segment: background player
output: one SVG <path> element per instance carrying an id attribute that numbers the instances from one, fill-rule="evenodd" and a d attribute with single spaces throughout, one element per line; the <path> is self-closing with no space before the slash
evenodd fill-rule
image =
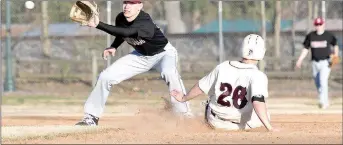
<path id="1" fill-rule="evenodd" d="M 244 38 L 242 45 L 242 61 L 226 61 L 218 65 L 211 72 L 196 83 L 186 96 L 177 90 L 173 90 L 171 93 L 178 101 L 183 102 L 190 100 L 203 93 L 209 95 L 209 101 L 207 107 L 206 105 L 205 117 L 210 126 L 216 129 L 236 130 L 241 129 L 249 129 L 259 127 L 264 125 L 270 132 L 274 130 L 270 122 L 270 117 L 264 100 L 268 97 L 268 78 L 263 72 L 259 71 L 256 65 L 258 61 L 263 59 L 265 54 L 265 47 L 264 40 L 259 35 L 251 34 Z"/>
<path id="2" fill-rule="evenodd" d="M 104 50 L 103 55 L 104 59 L 111 54 L 114 55 L 118 47 L 125 41 L 132 46 L 135 50 L 129 54 L 119 59 L 110 66 L 100 73 L 96 85 L 90 94 L 84 106 L 85 117 L 75 125 L 89 125 L 93 126 L 98 125 L 98 121 L 105 108 L 105 104 L 109 94 L 111 86 L 117 84 L 138 74 L 146 72 L 155 67 L 161 74 L 169 88 L 170 91 L 174 89 L 180 90 L 184 93 L 186 93 L 184 86 L 177 69 L 178 52 L 169 42 L 158 27 L 152 22 L 150 15 L 143 11 L 142 12 L 143 5 L 141 0 L 125 0 L 123 4 L 123 12 L 119 13 L 116 18 L 116 26 L 106 24 L 100 21 L 98 16 L 95 16 L 88 26 L 93 27 L 106 32 L 116 37 L 110 47 Z M 171 96 L 171 103 L 174 112 L 188 117 L 192 117 L 188 102 L 182 103 L 177 101 Z"/>
<path id="3" fill-rule="evenodd" d="M 296 64 L 296 68 L 301 68 L 302 61 L 306 57 L 311 47 L 311 51 L 312 57 L 311 55 L 312 65 L 312 73 L 315 84 L 319 94 L 318 99 L 319 97 L 319 108 L 325 109 L 329 107 L 328 88 L 328 81 L 331 70 L 329 63 L 330 59 L 330 56 L 332 53 L 330 45 L 334 47 L 333 55 L 337 57 L 339 52 L 339 48 L 337 44 L 337 40 L 335 36 L 329 32 L 325 31 L 325 26 L 323 18 L 316 18 L 314 21 L 314 25 L 317 31 L 313 31 L 306 35 L 304 42 L 303 41 L 304 48 L 301 53 Z"/>

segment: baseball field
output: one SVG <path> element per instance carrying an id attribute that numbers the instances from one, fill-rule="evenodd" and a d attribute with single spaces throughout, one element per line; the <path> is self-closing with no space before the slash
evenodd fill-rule
<path id="1" fill-rule="evenodd" d="M 236 143 L 255 144 L 342 144 L 342 84 L 330 82 L 330 92 L 331 106 L 325 110 L 319 109 L 317 105 L 317 94 L 312 80 L 269 80 L 270 97 L 267 102 L 271 114 L 272 124 L 281 132 L 268 132 L 263 127 L 247 131 L 232 131 L 212 130 L 204 124 L 203 115 L 204 107 L 201 102 L 205 100 L 205 95 L 191 101 L 191 106 L 197 117 L 190 119 L 178 118 L 171 115 L 162 97 L 167 97 L 167 88 L 162 80 L 154 79 L 137 80 L 131 79 L 113 87 L 105 108 L 105 112 L 101 118 L 98 127 L 78 127 L 73 125 L 83 116 L 83 105 L 91 88 L 83 83 L 69 83 L 61 84 L 53 81 L 41 83 L 33 82 L 21 83 L 17 85 L 19 91 L 12 93 L 6 93 L 2 98 L 1 117 L 1 131 L 2 143 L 7 144 L 12 143 L 19 144 L 50 144 L 54 143 L 63 144 L 99 144 L 132 143 L 164 143 L 168 144 L 181 143 L 238 144 Z M 183 80 L 188 91 L 197 80 Z"/>

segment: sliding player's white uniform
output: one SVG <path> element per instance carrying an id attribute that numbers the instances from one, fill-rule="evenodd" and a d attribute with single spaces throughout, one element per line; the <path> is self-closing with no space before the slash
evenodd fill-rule
<path id="1" fill-rule="evenodd" d="M 261 97 L 268 98 L 268 77 L 253 64 L 248 64 L 237 61 L 226 61 L 216 66 L 208 75 L 199 80 L 199 88 L 210 97 L 206 109 L 205 117 L 208 123 L 214 128 L 230 130 L 247 129 L 259 127 L 263 126 L 253 107 L 252 101 L 252 97 L 261 98 Z M 263 39 L 256 35 L 248 35 L 243 43 L 243 58 L 260 60 L 263 59 L 265 51 Z"/>

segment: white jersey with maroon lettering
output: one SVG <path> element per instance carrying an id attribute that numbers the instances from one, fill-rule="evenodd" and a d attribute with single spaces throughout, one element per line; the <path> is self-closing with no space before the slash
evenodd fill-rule
<path id="1" fill-rule="evenodd" d="M 208 109 L 206 110 L 207 114 L 206 118 L 211 125 L 217 128 L 234 129 L 245 129 L 259 127 L 263 125 L 256 114 L 253 108 L 251 100 L 253 96 L 257 97 L 261 97 L 268 98 L 268 80 L 267 76 L 256 67 L 256 65 L 242 63 L 238 61 L 226 61 L 216 66 L 207 76 L 206 76 L 199 80 L 199 86 L 203 92 L 209 96 Z"/>

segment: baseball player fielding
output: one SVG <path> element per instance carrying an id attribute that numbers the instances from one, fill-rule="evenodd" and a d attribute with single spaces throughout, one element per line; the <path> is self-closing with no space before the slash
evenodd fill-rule
<path id="1" fill-rule="evenodd" d="M 134 76 L 148 71 L 153 68 L 159 71 L 170 91 L 176 89 L 184 93 L 186 92 L 182 81 L 177 69 L 178 57 L 178 53 L 162 32 L 154 23 L 148 13 L 142 11 L 143 5 L 142 0 L 125 0 L 123 3 L 123 12 L 119 13 L 116 18 L 116 26 L 109 25 L 100 21 L 98 15 L 94 15 L 88 24 L 89 27 L 93 27 L 115 36 L 115 39 L 109 48 L 106 48 L 103 53 L 104 60 L 111 55 L 115 55 L 117 48 L 125 41 L 135 49 L 134 51 L 119 59 L 110 66 L 101 72 L 97 81 L 96 85 L 90 94 L 84 106 L 84 112 L 85 114 L 82 120 L 75 125 L 95 126 L 97 125 L 100 117 L 104 111 L 106 102 L 112 85 L 115 85 Z M 176 114 L 188 117 L 192 117 L 193 115 L 190 109 L 188 102 L 179 102 L 174 99 L 174 97 L 171 97 L 171 103 L 172 109 Z"/>
<path id="2" fill-rule="evenodd" d="M 301 55 L 300 55 L 296 64 L 296 68 L 301 68 L 301 65 L 304 59 L 307 55 L 310 49 L 311 53 L 312 74 L 318 93 L 318 97 L 319 101 L 318 106 L 322 109 L 326 109 L 330 106 L 329 95 L 329 88 L 328 84 L 331 71 L 332 64 L 331 59 L 335 58 L 339 58 L 339 49 L 336 37 L 331 33 L 325 30 L 325 26 L 324 19 L 319 17 L 314 20 L 313 24 L 316 30 L 311 32 L 307 34 L 303 43 L 304 48 L 303 49 Z M 332 52 L 330 45 L 334 48 Z"/>

